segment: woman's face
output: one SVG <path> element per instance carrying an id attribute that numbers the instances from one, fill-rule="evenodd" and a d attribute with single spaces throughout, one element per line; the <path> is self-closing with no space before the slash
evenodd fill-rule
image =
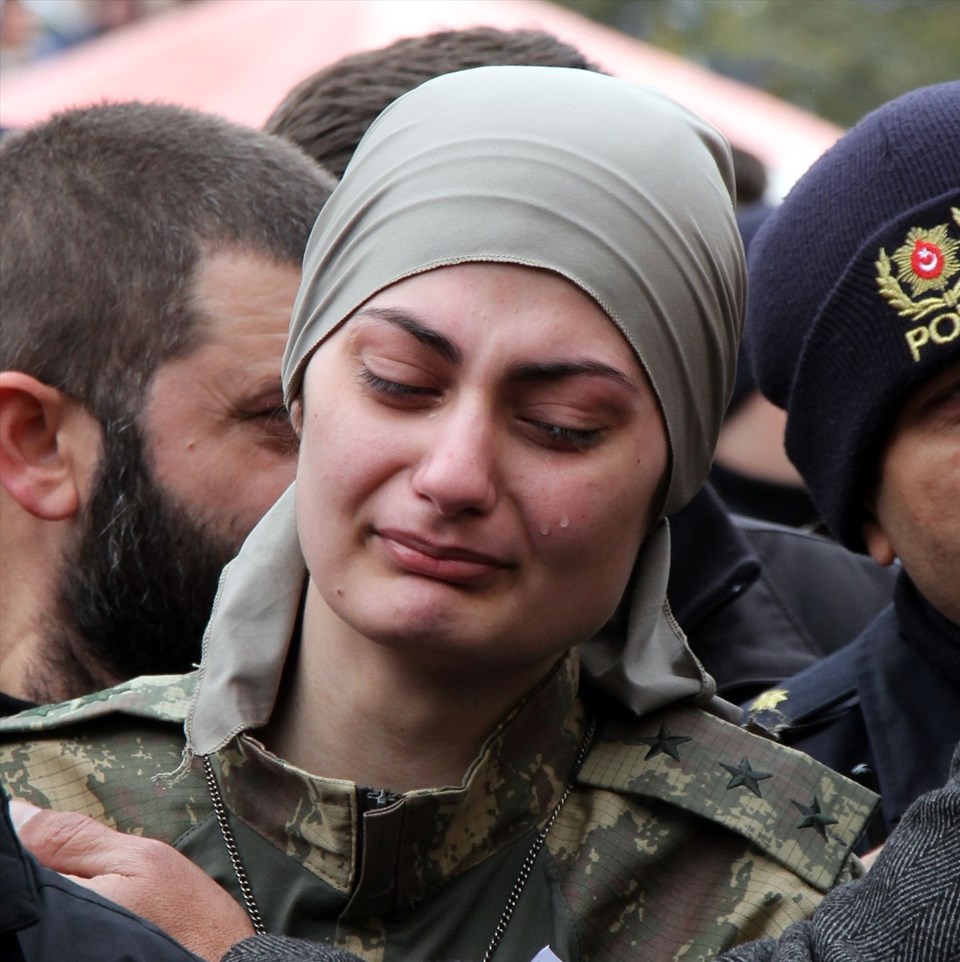
<path id="1" fill-rule="evenodd" d="M 373 641 L 463 668 L 545 663 L 600 629 L 617 605 L 652 517 L 657 513 L 668 457 L 665 423 L 646 377 L 625 339 L 591 298 L 560 276 L 533 268 L 483 263 L 440 268 L 394 284 L 371 299 L 314 355 L 305 372 L 303 434 L 297 478 L 297 522 L 307 567 L 323 601 L 340 620 Z"/>

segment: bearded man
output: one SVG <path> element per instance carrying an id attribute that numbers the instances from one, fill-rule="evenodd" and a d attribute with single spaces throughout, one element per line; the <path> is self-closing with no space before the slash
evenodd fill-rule
<path id="1" fill-rule="evenodd" d="M 0 209 L 0 560 L 2 713 L 88 693 L 137 675 L 182 672 L 195 662 L 221 569 L 268 507 L 294 478 L 295 442 L 282 406 L 279 364 L 307 235 L 334 182 L 319 166 L 286 141 L 180 107 L 130 103 L 67 111 L 38 126 L 9 136 L 0 148 L 4 200 Z"/>

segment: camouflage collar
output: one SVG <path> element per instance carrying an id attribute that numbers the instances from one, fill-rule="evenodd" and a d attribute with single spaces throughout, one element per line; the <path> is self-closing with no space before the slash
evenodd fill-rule
<path id="1" fill-rule="evenodd" d="M 126 681 L 113 687 L 59 703 L 40 705 L 0 720 L 0 732 L 42 731 L 69 726 L 118 713 L 143 718 L 182 725 L 194 696 L 197 678 L 196 672 L 184 675 L 165 675 L 143 676 Z"/>
<path id="2" fill-rule="evenodd" d="M 488 739 L 459 786 L 410 792 L 402 796 L 390 796 L 382 807 L 371 806 L 368 793 L 349 782 L 313 776 L 276 758 L 249 734 L 241 734 L 214 756 L 217 777 L 225 805 L 251 828 L 350 899 L 347 915 L 384 916 L 408 908 L 442 882 L 463 872 L 541 825 L 559 800 L 570 777 L 585 729 L 584 708 L 577 698 L 578 670 L 576 654 L 568 654 L 536 689 L 527 696 Z"/>

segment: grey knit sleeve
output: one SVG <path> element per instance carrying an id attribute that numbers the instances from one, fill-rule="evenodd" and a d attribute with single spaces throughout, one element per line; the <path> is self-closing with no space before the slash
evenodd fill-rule
<path id="1" fill-rule="evenodd" d="M 261 935 L 248 938 L 234 945 L 222 958 L 221 962 L 363 962 L 359 958 L 351 953 L 321 943 L 300 939 L 271 935 Z"/>

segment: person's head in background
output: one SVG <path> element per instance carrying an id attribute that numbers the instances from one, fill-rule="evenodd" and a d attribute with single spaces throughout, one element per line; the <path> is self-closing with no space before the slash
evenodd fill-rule
<path id="1" fill-rule="evenodd" d="M 750 332 L 745 328 L 739 352 L 735 386 L 718 445 L 710 481 L 730 512 L 783 524 L 814 529 L 819 526 L 817 516 L 798 473 L 787 457 L 783 442 L 785 419 L 783 412 L 764 397 L 757 388 L 746 346 Z M 764 164 L 756 155 L 741 147 L 733 146 L 732 151 L 737 189 L 737 220 L 745 250 L 749 250 L 756 233 L 775 208 L 764 199 L 769 180 Z"/>
<path id="2" fill-rule="evenodd" d="M 290 139 L 337 177 L 341 176 L 368 127 L 387 106 L 403 94 L 431 78 L 452 72 L 480 66 L 517 65 L 569 67 L 600 72 L 600 68 L 574 47 L 549 34 L 532 30 L 505 31 L 488 26 L 469 29 L 444 31 L 398 40 L 382 48 L 347 56 L 305 78 L 290 91 L 264 124 L 264 130 Z"/>
<path id="3" fill-rule="evenodd" d="M 733 143 L 731 148 L 736 186 L 736 202 L 738 214 L 764 201 L 768 185 L 768 174 L 763 161 L 752 152 Z"/>
<path id="4" fill-rule="evenodd" d="M 286 141 L 179 107 L 129 103 L 67 111 L 33 128 L 6 137 L 0 150 L 4 189 L 0 229 L 0 302 L 3 330 L 0 376 L 0 450 L 3 562 L 4 692 L 37 702 L 74 696 L 138 674 L 184 671 L 195 661 L 221 569 L 256 522 L 293 478 L 296 445 L 283 408 L 278 369 L 304 247 L 317 213 L 333 188 L 333 178 Z"/>
<path id="5" fill-rule="evenodd" d="M 898 557 L 921 595 L 946 618 L 960 624 L 960 196 L 956 159 L 960 138 L 960 81 L 913 91 L 869 114 L 813 165 L 758 234 L 752 249 L 748 317 L 754 366 L 761 391 L 787 412 L 786 446 L 832 534 L 850 549 L 869 552 L 879 563 L 889 565 Z"/>

